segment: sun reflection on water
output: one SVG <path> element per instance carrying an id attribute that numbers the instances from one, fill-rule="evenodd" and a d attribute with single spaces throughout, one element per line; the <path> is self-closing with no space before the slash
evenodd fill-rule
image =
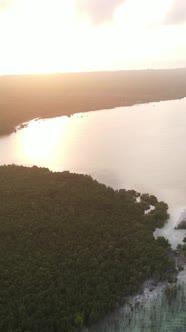
<path id="1" fill-rule="evenodd" d="M 55 163 L 59 158 L 62 159 L 61 153 L 59 157 L 59 142 L 61 142 L 65 145 L 67 140 L 69 140 L 70 133 L 68 129 L 69 125 L 69 117 L 61 117 L 48 120 L 44 120 L 32 121 L 28 124 L 28 127 L 21 130 L 19 134 L 20 138 L 18 144 L 18 152 L 21 158 L 23 157 L 27 160 L 28 164 L 35 164 L 41 166 L 43 166 Z"/>

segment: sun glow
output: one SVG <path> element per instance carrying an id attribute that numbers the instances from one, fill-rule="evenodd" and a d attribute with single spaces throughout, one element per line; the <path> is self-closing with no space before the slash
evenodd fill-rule
<path id="1" fill-rule="evenodd" d="M 1 54 L 0 59 L 4 64 L 4 73 L 34 73 L 64 71 L 62 72 L 77 70 L 76 65 L 81 63 L 81 54 L 77 50 L 82 47 L 82 39 L 87 38 L 85 27 L 86 23 L 79 20 L 72 5 L 71 1 L 61 0 L 37 0 L 20 0 L 12 10 L 1 13 L 0 26 Z M 75 40 L 75 35 L 81 35 L 81 41 Z M 1 32 L 6 31 L 6 33 Z"/>
<path id="2" fill-rule="evenodd" d="M 170 62 L 180 61 L 186 53 L 186 47 L 181 36 L 185 36 L 186 30 L 186 24 L 168 27 L 162 23 L 173 4 L 173 0 L 125 0 L 114 10 L 112 20 L 100 22 L 95 25 L 88 13 L 78 11 L 77 0 L 3 0 L 3 7 L 0 1 L 0 74 L 42 73 L 57 72 L 72 72 L 83 71 L 149 68 L 154 63 L 161 63 L 162 59 Z"/>
<path id="3" fill-rule="evenodd" d="M 62 159 L 62 156 L 60 155 L 60 151 L 63 150 L 61 146 L 60 149 L 58 145 L 61 140 L 65 145 L 65 142 L 69 140 L 69 135 L 67 135 L 68 130 L 69 118 L 67 117 L 61 117 L 60 119 L 56 118 L 44 121 L 36 121 L 34 120 L 30 122 L 27 128 L 23 129 L 19 132 L 18 149 L 18 156 L 19 154 L 21 159 L 23 155 L 29 165 L 38 164 L 36 165 L 43 166 L 47 164 L 52 165 L 54 159 L 57 163 L 58 158 Z"/>

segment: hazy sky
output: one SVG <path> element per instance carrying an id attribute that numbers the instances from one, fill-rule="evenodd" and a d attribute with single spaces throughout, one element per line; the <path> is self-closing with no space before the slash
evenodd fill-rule
<path id="1" fill-rule="evenodd" d="M 0 74 L 18 73 L 61 72 L 129 69 L 186 67 L 186 0 L 0 0 Z"/>

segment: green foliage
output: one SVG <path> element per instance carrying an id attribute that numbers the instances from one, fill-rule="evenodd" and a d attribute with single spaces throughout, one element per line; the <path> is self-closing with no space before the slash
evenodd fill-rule
<path id="1" fill-rule="evenodd" d="M 120 190 L 116 191 L 101 184 L 86 175 L 69 174 L 69 172 L 53 173 L 47 169 L 34 167 L 30 168 L 13 166 L 0 166 L 0 319 L 0 331 L 56 332 L 77 331 L 84 325 L 88 326 L 101 318 L 122 302 L 123 298 L 137 292 L 145 279 L 154 276 L 159 280 L 164 280 L 174 272 L 174 265 L 168 254 L 170 250 L 168 243 L 164 239 L 155 240 L 153 236 L 153 230 L 164 223 L 167 217 L 167 206 L 161 202 L 156 202 L 156 208 L 148 214 L 144 215 L 145 208 L 143 202 L 137 203 L 136 198 L 139 194 L 134 191 Z"/>
<path id="2" fill-rule="evenodd" d="M 153 195 L 150 195 L 146 193 L 141 195 L 141 200 L 144 201 L 149 204 L 154 206 L 154 204 L 155 206 L 158 202 L 157 198 Z"/>
<path id="3" fill-rule="evenodd" d="M 186 242 L 184 237 L 183 244 L 184 245 L 178 244 L 177 247 L 176 253 L 180 256 L 184 256 L 186 259 Z"/>

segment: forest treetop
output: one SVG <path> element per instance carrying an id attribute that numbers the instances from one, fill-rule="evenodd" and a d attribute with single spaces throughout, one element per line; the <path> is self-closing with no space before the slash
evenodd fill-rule
<path id="1" fill-rule="evenodd" d="M 174 260 L 170 254 L 170 247 L 168 241 L 163 238 L 156 239 L 152 236 L 155 228 L 163 226 L 168 217 L 167 211 L 168 207 L 164 202 L 159 202 L 155 196 L 146 194 L 142 195 L 133 190 L 115 190 L 97 182 L 87 175 L 72 174 L 67 171 L 53 173 L 46 168 L 39 168 L 35 166 L 31 168 L 13 165 L 0 167 L 0 331 L 29 332 L 68 332 L 79 331 L 84 326 L 89 326 L 96 322 L 124 302 L 125 298 L 139 291 L 144 281 L 148 278 L 153 278 L 157 281 L 162 280 L 171 280 L 175 270 Z M 150 205 L 154 205 L 155 209 L 145 214 Z"/>

